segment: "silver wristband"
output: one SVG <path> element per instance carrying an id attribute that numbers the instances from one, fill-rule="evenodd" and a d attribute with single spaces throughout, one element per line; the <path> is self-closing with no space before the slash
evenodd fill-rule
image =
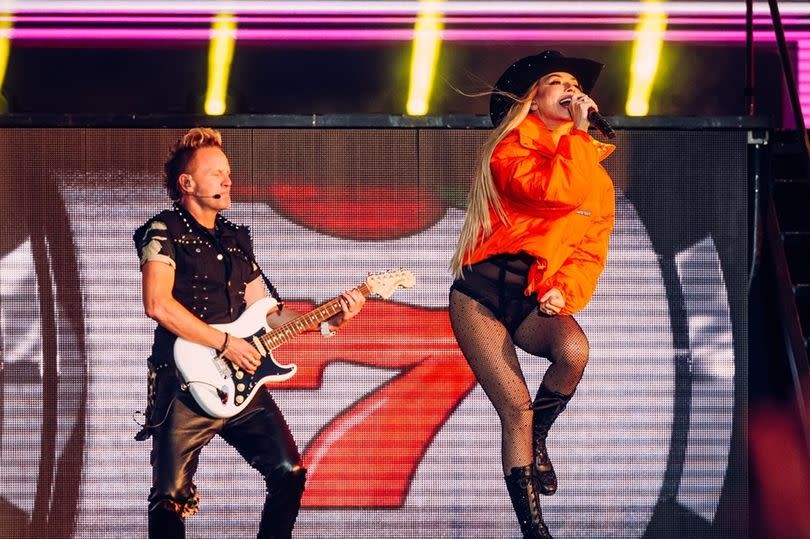
<path id="1" fill-rule="evenodd" d="M 336 335 L 335 331 L 330 330 L 328 322 L 325 321 L 320 324 L 320 331 L 322 335 L 324 338 L 328 338 L 332 337 Z"/>

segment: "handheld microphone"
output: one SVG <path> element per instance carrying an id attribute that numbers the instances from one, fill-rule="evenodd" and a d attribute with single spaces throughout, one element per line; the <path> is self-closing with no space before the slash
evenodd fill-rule
<path id="1" fill-rule="evenodd" d="M 591 109 L 588 113 L 587 117 L 590 123 L 597 129 L 606 137 L 611 139 L 615 137 L 615 132 L 608 122 L 601 115 L 598 111 Z"/>

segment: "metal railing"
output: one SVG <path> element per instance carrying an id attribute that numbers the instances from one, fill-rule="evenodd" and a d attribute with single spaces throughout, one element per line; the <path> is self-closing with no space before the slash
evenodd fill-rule
<path id="1" fill-rule="evenodd" d="M 749 171 L 754 181 L 754 218 L 752 243 L 753 247 L 749 287 L 756 269 L 757 249 L 761 216 L 759 212 L 764 212 L 764 236 L 770 247 L 769 251 L 773 269 L 782 337 L 794 392 L 796 407 L 807 452 L 810 456 L 810 426 L 805 395 L 810 394 L 810 365 L 801 325 L 793 281 L 791 277 L 784 245 L 783 232 L 780 225 L 772 188 L 759 184 L 761 175 L 756 171 Z M 791 111 L 801 140 L 806 160 L 804 174 L 810 169 L 810 139 L 805 124 L 781 18 L 776 0 L 768 1 L 784 79 L 791 106 Z M 753 93 L 754 83 L 753 0 L 746 0 L 747 74 L 746 94 L 748 114 L 755 115 L 756 109 Z M 765 205 L 759 204 L 764 190 Z"/>

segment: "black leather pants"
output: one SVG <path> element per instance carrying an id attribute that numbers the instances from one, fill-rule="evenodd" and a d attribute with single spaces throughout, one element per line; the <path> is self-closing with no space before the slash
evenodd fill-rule
<path id="1" fill-rule="evenodd" d="M 261 473 L 267 485 L 267 494 L 258 537 L 290 537 L 303 492 L 305 477 L 299 453 L 285 420 L 269 393 L 262 389 L 241 413 L 229 419 L 214 419 L 204 414 L 189 395 L 178 391 L 175 398 L 172 380 L 167 378 L 158 382 L 154 421 L 152 454 L 153 482 L 149 498 L 149 536 L 153 538 L 185 537 L 183 519 L 197 511 L 197 493 L 193 481 L 202 448 L 217 434 L 237 450 L 246 462 Z"/>

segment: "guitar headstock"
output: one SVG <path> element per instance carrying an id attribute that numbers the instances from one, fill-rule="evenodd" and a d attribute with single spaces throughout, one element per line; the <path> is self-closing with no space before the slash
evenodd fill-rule
<path id="1" fill-rule="evenodd" d="M 415 284 L 415 277 L 410 271 L 400 269 L 381 273 L 371 274 L 367 276 L 365 283 L 368 287 L 371 293 L 377 294 L 384 299 L 388 299 L 398 288 L 412 288 Z"/>

